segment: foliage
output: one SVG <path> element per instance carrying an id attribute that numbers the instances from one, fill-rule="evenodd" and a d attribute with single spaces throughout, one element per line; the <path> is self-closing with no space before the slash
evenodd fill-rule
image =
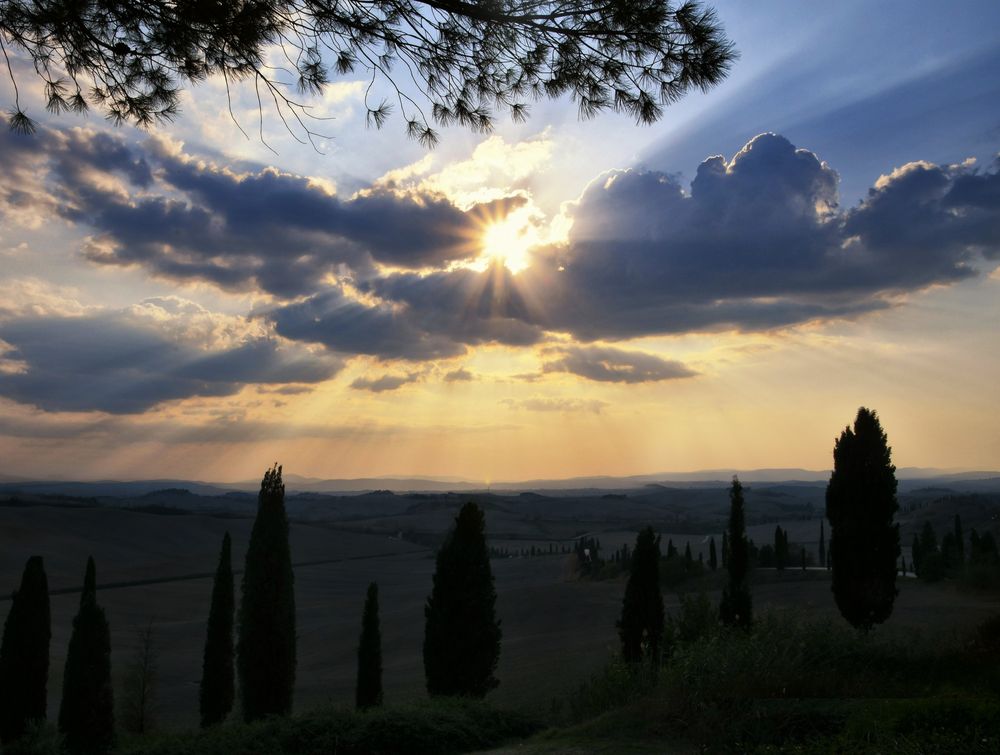
<path id="1" fill-rule="evenodd" d="M 704 564 L 700 562 L 693 562 L 689 563 L 675 554 L 673 558 L 662 558 L 659 567 L 661 587 L 667 589 L 675 589 L 691 580 L 696 579 L 704 574 Z"/>
<path id="2" fill-rule="evenodd" d="M 638 534 L 631 561 L 630 573 L 623 600 L 621 617 L 617 625 L 622 648 L 622 657 L 626 662 L 635 663 L 645 659 L 655 664 L 659 661 L 664 625 L 663 601 L 660 589 L 660 559 L 659 538 L 651 527 L 647 527 Z"/>
<path id="3" fill-rule="evenodd" d="M 231 536 L 226 532 L 222 542 L 219 560 L 214 580 L 203 655 L 202 677 L 199 692 L 200 723 L 203 728 L 223 721 L 229 714 L 233 705 L 235 693 L 234 650 L 233 644 L 234 600 L 234 582 L 231 563 Z"/>
<path id="4" fill-rule="evenodd" d="M 327 0 L 257 0 L 241 3 L 153 0 L 110 3 L 97 0 L 14 0 L 0 4 L 0 51 L 24 51 L 30 57 L 51 111 L 86 111 L 91 104 L 101 108 L 112 121 L 146 125 L 176 116 L 182 87 L 212 75 L 221 76 L 228 92 L 232 81 L 251 80 L 258 100 L 272 102 L 281 120 L 311 136 L 308 107 L 292 98 L 291 89 L 320 94 L 335 74 L 363 71 L 372 84 L 387 83 L 404 115 L 408 133 L 431 145 L 438 137 L 429 123 L 456 123 L 484 132 L 492 127 L 495 109 L 509 112 L 515 121 L 526 117 L 530 100 L 570 94 L 585 118 L 610 108 L 648 124 L 660 118 L 664 107 L 693 89 L 708 89 L 723 79 L 736 55 L 711 10 L 691 1 L 676 7 L 662 0 L 614 0 L 610 2 L 510 0 L 493 4 L 448 1 L 362 0 L 350 3 Z M 388 103 L 374 104 L 365 97 L 370 122 L 380 126 L 392 110 Z M 17 99 L 17 82 L 11 69 L 15 95 L 12 125 L 26 131 L 32 128 Z M 275 69 L 267 56 L 273 45 L 279 49 L 285 67 Z"/>
<path id="5" fill-rule="evenodd" d="M 155 727 L 156 719 L 156 683 L 158 671 L 159 655 L 155 640 L 153 624 L 151 620 L 147 625 L 138 629 L 136 633 L 136 643 L 133 654 L 125 669 L 123 693 L 120 699 L 121 711 L 119 718 L 123 730 L 134 734 L 145 734 Z"/>
<path id="6" fill-rule="evenodd" d="M 123 743 L 118 752 L 122 755 L 293 755 L 444 755 L 491 749 L 508 740 L 527 736 L 538 730 L 540 724 L 527 714 L 495 708 L 481 701 L 439 698 L 411 705 L 374 707 L 362 710 L 326 707 L 293 717 L 274 717 L 249 724 L 237 723 L 203 729 L 196 733 L 166 734 Z"/>
<path id="7" fill-rule="evenodd" d="M 746 536 L 744 502 L 742 486 L 735 476 L 730 489 L 730 512 L 726 543 L 728 547 L 727 569 L 729 579 L 724 589 L 720 605 L 720 620 L 727 626 L 749 627 L 752 622 L 752 601 L 749 585 L 749 547 Z"/>
<path id="8" fill-rule="evenodd" d="M 97 604 L 95 564 L 92 557 L 88 559 L 79 610 L 73 621 L 73 627 L 66 658 L 59 721 L 59 729 L 64 738 L 67 751 L 73 755 L 89 755 L 110 752 L 115 740 L 113 691 L 112 687 L 110 633 L 104 610 Z"/>
<path id="9" fill-rule="evenodd" d="M 291 712 L 296 670 L 296 645 L 294 583 L 288 537 L 288 523 L 284 506 L 284 487 L 281 476 L 282 467 L 276 465 L 265 473 L 259 494 L 257 515 L 253 527 L 246 557 L 238 624 L 237 665 L 243 716 L 247 722 L 271 715 L 285 715 Z"/>
<path id="10" fill-rule="evenodd" d="M 51 632 L 50 604 L 47 579 L 42 558 L 34 555 L 26 562 L 19 589 L 13 594 L 0 645 L 0 740 L 5 746 L 23 736 L 33 721 L 45 721 L 47 706 L 47 681 Z"/>
<path id="11" fill-rule="evenodd" d="M 484 514 L 473 502 L 463 506 L 437 557 L 432 591 L 425 605 L 425 634 L 423 652 L 427 689 L 431 695 L 461 695 L 481 698 L 498 685 L 495 673 L 500 654 L 501 634 L 500 623 L 495 614 L 496 593 L 486 544 Z"/>
<path id="12" fill-rule="evenodd" d="M 720 629 L 718 608 L 714 606 L 705 592 L 680 596 L 680 607 L 676 614 L 668 614 L 665 623 L 664 639 L 665 655 L 670 655 L 679 645 L 692 642 L 709 636 Z"/>
<path id="13" fill-rule="evenodd" d="M 897 591 L 895 584 L 899 554 L 899 530 L 893 519 L 897 509 L 895 467 L 891 461 L 891 450 L 876 413 L 863 407 L 858 410 L 853 429 L 846 427 L 833 447 L 834 467 L 826 492 L 826 515 L 831 525 L 830 550 L 833 564 L 832 587 L 837 605 L 844 618 L 855 627 L 866 630 L 884 621 L 891 615 Z"/>
<path id="14" fill-rule="evenodd" d="M 709 566 L 712 571 L 715 571 L 718 567 L 718 561 L 715 538 L 712 536 L 709 542 Z"/>
<path id="15" fill-rule="evenodd" d="M 362 629 L 359 642 L 358 655 L 358 671 L 356 689 L 356 704 L 358 708 L 364 708 L 381 705 L 383 701 L 381 635 L 379 620 L 378 587 L 376 582 L 371 582 L 368 587 L 362 618 Z"/>

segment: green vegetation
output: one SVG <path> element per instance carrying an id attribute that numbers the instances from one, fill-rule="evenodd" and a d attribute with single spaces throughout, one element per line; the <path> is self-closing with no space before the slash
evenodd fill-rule
<path id="1" fill-rule="evenodd" d="M 89 558 L 78 612 L 73 622 L 73 629 L 66 658 L 59 721 L 59 729 L 63 736 L 67 750 L 73 755 L 95 755 L 108 752 L 112 749 L 115 739 L 115 729 L 111 663 L 110 631 L 104 611 L 98 604 L 96 597 L 96 571 L 93 558 Z"/>
<path id="2" fill-rule="evenodd" d="M 358 708 L 366 708 L 381 705 L 383 701 L 381 635 L 379 620 L 378 583 L 372 582 L 368 587 L 362 618 L 362 628 L 358 651 L 358 669 L 356 689 L 356 704 Z"/>
<path id="3" fill-rule="evenodd" d="M 858 410 L 853 429 L 846 427 L 833 447 L 834 467 L 826 493 L 826 517 L 831 522 L 832 588 L 839 611 L 850 624 L 866 631 L 883 622 L 891 615 L 897 591 L 895 584 L 900 553 L 898 525 L 893 520 L 897 511 L 895 467 L 891 461 L 891 450 L 876 413 L 863 407 Z"/>
<path id="4" fill-rule="evenodd" d="M 630 572 L 625 591 L 621 616 L 618 626 L 623 658 L 626 662 L 635 663 L 646 660 L 657 664 L 659 660 L 664 628 L 664 609 L 660 586 L 660 559 L 659 538 L 651 527 L 647 527 L 638 534 L 631 562 Z M 688 549 L 688 562 L 690 559 L 690 549 Z"/>
<path id="5" fill-rule="evenodd" d="M 235 684 L 233 636 L 234 602 L 234 583 L 231 562 L 231 539 L 228 532 L 224 535 L 217 569 L 214 580 L 203 657 L 202 677 L 199 692 L 200 724 L 205 727 L 221 722 L 229 715 L 234 702 Z"/>
<path id="6" fill-rule="evenodd" d="M 735 631 L 710 620 L 714 612 L 704 596 L 686 597 L 677 616 L 666 619 L 672 639 L 658 674 L 646 669 L 638 672 L 615 660 L 578 690 L 563 722 L 568 728 L 551 730 L 533 741 L 541 746 L 578 741 L 582 732 L 600 730 L 602 744 L 613 749 L 616 738 L 624 747 L 638 741 L 676 741 L 680 751 L 695 749 L 710 752 L 909 752 L 914 753 L 995 752 L 1000 745 L 1000 616 L 969 637 L 896 633 L 860 633 L 823 621 L 810 621 L 795 613 L 769 612 L 759 617 L 750 631 Z"/>
<path id="7" fill-rule="evenodd" d="M 19 589 L 13 595 L 11 607 L 4 625 L 2 641 L 0 645 L 0 740 L 5 746 L 23 736 L 31 722 L 45 720 L 47 708 L 47 680 L 49 664 L 49 646 L 51 634 L 50 605 L 47 580 L 42 558 L 35 555 L 27 560 Z"/>
<path id="8" fill-rule="evenodd" d="M 239 637 L 237 647 L 237 661 L 243 717 L 248 722 L 272 715 L 285 715 L 291 712 L 296 670 L 296 645 L 294 583 L 288 537 L 288 523 L 284 506 L 284 489 L 279 465 L 264 474 L 258 500 L 258 509 L 247 552 L 239 617 Z"/>
<path id="9" fill-rule="evenodd" d="M 463 506 L 444 544 L 437 554 L 432 593 L 428 598 L 425 609 L 425 633 L 423 657 L 428 692 L 432 695 L 457 695 L 481 698 L 498 685 L 495 673 L 500 653 L 501 634 L 500 623 L 495 614 L 496 592 L 486 543 L 484 513 L 471 501 Z"/>
<path id="10" fill-rule="evenodd" d="M 274 717 L 249 724 L 223 725 L 195 732 L 147 737 L 123 743 L 118 752 L 122 755 L 325 755 L 389 755 L 465 753 L 494 747 L 512 739 L 529 736 L 541 728 L 539 722 L 527 714 L 499 709 L 479 701 L 456 698 L 439 698 L 413 705 L 373 707 L 360 710 L 325 708 L 290 717 Z"/>
<path id="11" fill-rule="evenodd" d="M 729 578 L 723 592 L 720 608 L 720 621 L 727 626 L 749 627 L 752 623 L 752 601 L 749 585 L 749 549 L 746 535 L 744 505 L 742 486 L 738 479 L 734 477 L 730 491 L 730 511 L 728 531 L 724 535 L 724 558 Z"/>

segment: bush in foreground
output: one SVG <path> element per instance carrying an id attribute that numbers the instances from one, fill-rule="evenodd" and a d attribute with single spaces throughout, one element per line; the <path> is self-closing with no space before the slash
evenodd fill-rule
<path id="1" fill-rule="evenodd" d="M 539 730 L 540 723 L 525 714 L 495 708 L 481 701 L 439 698 L 431 701 L 405 706 L 372 707 L 362 711 L 340 708 L 319 709 L 300 716 L 267 719 L 249 724 L 224 725 L 192 733 L 145 738 L 123 743 L 119 750 L 122 755 L 285 755 L 362 755 L 446 755 L 496 747 L 511 739 L 526 737 Z"/>

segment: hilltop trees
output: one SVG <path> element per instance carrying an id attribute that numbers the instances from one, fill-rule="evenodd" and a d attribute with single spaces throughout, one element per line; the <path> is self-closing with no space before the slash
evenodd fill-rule
<path id="1" fill-rule="evenodd" d="M 897 510 L 895 467 L 891 461 L 891 450 L 876 413 L 863 407 L 858 411 L 853 428 L 846 427 L 833 447 L 834 467 L 826 492 L 826 517 L 831 522 L 832 587 L 837 605 L 845 619 L 854 626 L 866 631 L 890 617 L 897 592 L 895 584 L 900 549 L 898 525 L 892 521 Z"/>
<path id="2" fill-rule="evenodd" d="M 570 0 L 507 0 L 501 3 L 424 0 L 420 2 L 339 2 L 335 0 L 265 0 L 253 3 L 146 1 L 94 2 L 11 0 L 0 4 L 0 48 L 26 53 L 52 113 L 98 107 L 114 122 L 144 126 L 176 116 L 183 88 L 212 75 L 223 77 L 227 93 L 234 81 L 251 80 L 259 102 L 272 101 L 280 118 L 308 133 L 309 106 L 292 97 L 291 86 L 304 93 L 321 94 L 334 74 L 358 73 L 370 79 L 376 93 L 383 89 L 400 107 L 409 134 L 431 144 L 438 138 L 427 121 L 487 131 L 493 126 L 495 110 L 508 111 L 514 120 L 524 120 L 531 100 L 570 94 L 586 118 L 606 109 L 626 113 L 645 124 L 659 119 L 665 106 L 693 89 L 706 90 L 723 79 L 736 55 L 712 11 L 692 2 L 676 5 L 660 0 Z M 17 69 L 7 70 L 13 86 L 11 126 L 30 131 L 33 126 L 18 102 Z M 393 107 L 365 99 L 369 121 L 381 126 Z M 274 48 L 286 63 L 283 77 L 267 62 Z"/>
<path id="3" fill-rule="evenodd" d="M 26 562 L 19 589 L 13 594 L 0 645 L 0 742 L 6 745 L 23 736 L 29 723 L 46 719 L 47 705 L 47 681 L 51 632 L 50 607 L 47 578 L 42 558 L 34 555 Z"/>
<path id="4" fill-rule="evenodd" d="M 378 586 L 376 582 L 371 582 L 368 587 L 362 618 L 362 627 L 358 650 L 358 668 L 356 688 L 356 704 L 358 708 L 364 708 L 381 705 L 383 696 L 382 683 L 382 668 L 381 637 L 379 617 Z"/>
<path id="5" fill-rule="evenodd" d="M 264 474 L 258 500 L 258 509 L 247 552 L 238 625 L 237 664 L 243 715 L 248 722 L 271 715 L 283 715 L 291 712 L 296 668 L 296 645 L 294 583 L 288 537 L 288 523 L 284 506 L 284 489 L 280 466 L 276 465 Z"/>
<path id="6" fill-rule="evenodd" d="M 752 622 L 752 601 L 749 586 L 749 549 L 746 534 L 744 504 L 742 486 L 735 476 L 730 489 L 730 512 L 728 529 L 724 536 L 724 541 L 728 548 L 728 556 L 724 556 L 729 574 L 728 582 L 724 588 L 720 605 L 720 620 L 727 626 L 749 627 Z"/>
<path id="7" fill-rule="evenodd" d="M 79 609 L 74 621 L 65 664 L 61 705 L 59 715 L 59 730 L 64 736 L 67 749 L 72 755 L 93 755 L 110 752 L 115 740 L 110 638 L 109 626 L 103 609 L 98 605 L 96 595 L 96 572 L 93 557 L 88 559 Z"/>
<path id="8" fill-rule="evenodd" d="M 203 670 L 199 693 L 201 727 L 207 727 L 224 720 L 231 711 L 234 699 L 234 660 L 233 651 L 234 583 L 231 562 L 231 538 L 227 531 L 223 539 L 212 592 L 203 657 Z"/>
<path id="9" fill-rule="evenodd" d="M 660 550 L 659 546 L 660 540 L 651 527 L 647 527 L 638 534 L 631 562 L 631 569 L 624 596 L 621 618 L 617 624 L 622 647 L 622 655 L 625 661 L 635 663 L 647 658 L 655 664 L 659 658 L 664 632 L 664 609 L 659 580 Z M 686 554 L 690 558 L 690 547 Z"/>
<path id="10" fill-rule="evenodd" d="M 481 698 L 499 684 L 494 676 L 500 653 L 501 634 L 500 622 L 495 615 L 496 592 L 486 543 L 484 513 L 472 502 L 464 505 L 437 556 L 432 592 L 425 605 L 425 635 L 423 653 L 427 690 L 432 695 L 457 695 Z"/>

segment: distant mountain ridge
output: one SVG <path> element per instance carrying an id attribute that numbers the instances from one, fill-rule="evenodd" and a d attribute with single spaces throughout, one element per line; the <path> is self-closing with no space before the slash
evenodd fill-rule
<path id="1" fill-rule="evenodd" d="M 486 483 L 457 477 L 389 476 L 346 479 L 324 479 L 288 474 L 285 479 L 289 493 L 342 493 L 376 491 L 420 492 L 546 491 L 563 493 L 595 490 L 618 491 L 637 490 L 648 486 L 671 487 L 716 487 L 728 484 L 735 474 L 745 483 L 820 485 L 828 481 L 831 472 L 790 468 L 766 468 L 753 470 L 713 469 L 689 472 L 623 476 L 591 476 L 560 479 L 540 479 Z M 216 496 L 234 492 L 256 492 L 260 481 L 210 482 L 171 479 L 70 481 L 66 480 L 36 480 L 0 475 L 0 492 L 11 493 L 18 491 L 55 495 L 99 496 L 138 496 L 170 489 L 183 489 L 199 495 Z M 956 485 L 963 489 L 1000 488 L 1000 471 L 945 470 L 929 468 L 904 467 L 896 470 L 903 489 L 926 487 Z"/>

